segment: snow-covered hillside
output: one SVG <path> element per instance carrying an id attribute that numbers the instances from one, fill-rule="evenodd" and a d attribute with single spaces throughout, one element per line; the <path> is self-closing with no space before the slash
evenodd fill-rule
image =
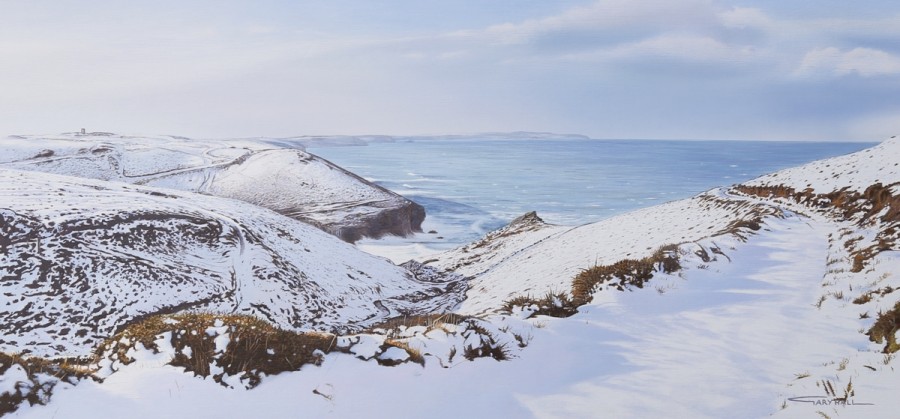
<path id="1" fill-rule="evenodd" d="M 411 263 L 420 280 L 412 280 L 398 268 L 383 265 L 385 282 L 380 289 L 353 281 L 340 285 L 357 292 L 352 313 L 373 313 L 364 300 L 392 286 L 396 296 L 373 306 L 410 304 L 417 310 L 433 309 L 433 322 L 334 338 L 337 347 L 354 341 L 358 347 L 318 354 L 317 363 L 264 379 L 254 390 L 232 389 L 169 364 L 179 354 L 169 343 L 174 331 L 155 336 L 160 352 L 136 345 L 129 354 L 137 361 L 103 372 L 104 382 L 59 383 L 47 406 L 21 406 L 14 418 L 121 416 L 144 417 L 239 417 L 264 413 L 270 417 L 320 416 L 351 417 L 649 417 L 897 417 L 900 376 L 896 362 L 900 332 L 900 262 L 897 244 L 899 229 L 900 142 L 894 138 L 870 150 L 826 160 L 595 223 L 574 228 L 547 225 L 533 212 L 469 245 L 421 261 L 424 266 L 466 276 L 468 287 L 453 279 L 430 288 L 426 282 L 436 273 Z M 320 246 L 326 249 L 315 260 L 326 260 L 343 248 L 304 238 L 292 248 L 266 244 L 267 256 Z M 99 192 L 113 187 L 91 182 L 79 188 L 52 186 L 67 196 L 96 203 Z M 116 186 L 115 196 L 128 191 L 129 200 L 143 193 L 172 206 L 188 197 L 164 198 L 165 191 Z M 36 248 L 25 233 L 29 220 L 14 222 L 15 251 L 22 256 Z M 63 206 L 45 219 L 43 230 L 56 232 L 65 216 L 78 211 Z M 15 297 L 49 305 L 29 284 L 20 283 Z M 23 379 L 23 368 L 0 369 L 0 379 L 8 383 Z M 211 339 L 227 341 L 231 329 L 224 326 L 205 329 Z M 276 220 L 264 217 L 246 223 L 270 233 Z M 244 210 L 227 209 L 219 216 L 250 221 Z M 456 312 L 480 317 L 439 315 L 464 297 Z M 347 251 L 353 262 L 375 267 L 381 259 L 362 259 Z M 488 351 L 500 356 L 460 358 L 460 354 Z M 260 299 L 278 293 L 269 288 L 253 295 Z M 399 358 L 421 359 L 385 368 Z M 37 207 L 38 197 L 20 199 Z M 29 185 L 13 177 L 5 184 Z M 204 254 L 213 258 L 222 251 L 217 248 Z M 565 314 L 571 317 L 550 317 L 539 313 Z"/>
<path id="2" fill-rule="evenodd" d="M 800 191 L 811 188 L 818 193 L 827 193 L 844 189 L 862 192 L 870 186 L 875 184 L 892 185 L 893 192 L 900 192 L 897 183 L 900 179 L 900 139 L 893 137 L 876 146 L 848 155 L 812 162 L 808 164 L 766 175 L 744 183 L 748 186 L 770 186 L 785 185 Z"/>
<path id="3" fill-rule="evenodd" d="M 460 309 L 463 313 L 476 313 L 496 310 L 503 302 L 518 296 L 539 296 L 549 292 L 568 291 L 572 284 L 572 280 L 580 271 L 598 265 L 607 265 L 623 259 L 639 259 L 650 256 L 662 246 L 691 243 L 706 238 L 727 233 L 742 221 L 754 221 L 764 216 L 777 214 L 776 209 L 762 205 L 749 203 L 742 199 L 730 200 L 720 191 L 711 191 L 691 199 L 677 201 L 625 214 L 602 221 L 574 228 L 547 225 L 533 218 L 527 223 L 515 222 L 478 242 L 434 257 L 433 266 L 471 276 L 470 290 Z"/>
<path id="4" fill-rule="evenodd" d="M 405 235 L 419 230 L 425 215 L 421 206 L 300 149 L 294 143 L 269 140 L 194 140 L 175 136 L 137 137 L 103 133 L 44 136 L 14 136 L 0 140 L 0 167 L 43 172 L 169 188 L 243 200 L 313 224 L 347 241 L 355 241 L 362 237 L 379 237 L 386 234 Z"/>
<path id="5" fill-rule="evenodd" d="M 355 330 L 399 314 L 440 311 L 452 308 L 459 300 L 465 284 L 435 277 L 420 281 L 410 272 L 383 259 L 369 255 L 309 225 L 244 202 L 175 191 L 40 173 L 0 169 L 0 290 L 5 304 L 0 305 L 0 351 L 53 355 L 83 355 L 123 325 L 148 315 L 192 309 L 257 315 L 282 327 L 293 329 Z"/>

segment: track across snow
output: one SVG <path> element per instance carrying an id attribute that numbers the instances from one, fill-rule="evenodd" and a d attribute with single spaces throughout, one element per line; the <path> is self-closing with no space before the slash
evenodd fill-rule
<path id="1" fill-rule="evenodd" d="M 665 283 L 672 288 L 661 294 L 654 292 L 636 292 L 583 308 L 571 326 L 582 329 L 565 335 L 592 336 L 589 340 L 603 343 L 596 352 L 575 349 L 558 357 L 578 358 L 577 364 L 606 363 L 605 367 L 595 367 L 590 375 L 552 395 L 537 396 L 525 403 L 537 414 L 555 417 L 596 415 L 599 406 L 608 417 L 763 417 L 778 409 L 772 400 L 797 373 L 796 366 L 829 362 L 836 353 L 854 352 L 859 341 L 856 322 L 824 317 L 814 305 L 823 273 L 830 225 L 794 215 L 784 220 L 769 218 L 767 228 L 772 229 L 729 252 L 731 263 L 712 262 L 707 269 L 688 269 L 683 280 L 674 276 Z"/>

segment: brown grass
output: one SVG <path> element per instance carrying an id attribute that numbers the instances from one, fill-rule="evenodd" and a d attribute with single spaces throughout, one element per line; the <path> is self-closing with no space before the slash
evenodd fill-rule
<path id="1" fill-rule="evenodd" d="M 873 296 L 878 296 L 882 297 L 891 293 L 897 289 L 890 286 L 885 286 L 885 287 L 873 290 L 867 292 L 862 294 L 858 297 L 853 300 L 853 304 L 865 304 L 873 300 Z"/>
<path id="2" fill-rule="evenodd" d="M 895 249 L 896 231 L 895 225 L 900 221 L 900 195 L 894 196 L 890 189 L 900 183 L 885 185 L 878 183 L 868 187 L 864 192 L 851 191 L 847 188 L 818 195 L 811 187 L 799 192 L 785 185 L 767 186 L 756 186 L 738 185 L 733 189 L 741 193 L 765 198 L 776 197 L 791 199 L 799 203 L 816 209 L 828 211 L 845 220 L 856 220 L 860 226 L 880 222 L 885 226 L 876 236 L 876 244 L 862 249 L 857 248 L 859 239 L 851 239 L 843 243 L 852 256 L 852 273 L 861 272 L 869 261 L 882 251 Z"/>
<path id="3" fill-rule="evenodd" d="M 17 386 L 15 393 L 6 393 L 0 394 L 0 416 L 13 412 L 23 403 L 27 401 L 31 405 L 44 405 L 50 398 L 54 388 L 59 381 L 65 381 L 73 384 L 83 379 L 88 378 L 96 379 L 92 374 L 92 370 L 88 367 L 89 361 L 74 359 L 63 359 L 53 360 L 36 357 L 23 358 L 14 354 L 0 353 L 0 377 L 16 364 L 25 370 L 29 381 L 23 386 Z M 50 376 L 52 379 L 41 378 L 40 375 Z"/>
<path id="4" fill-rule="evenodd" d="M 659 248 L 650 256 L 640 259 L 624 259 L 610 265 L 599 265 L 583 270 L 572 280 L 571 296 L 563 292 L 549 292 L 542 297 L 519 296 L 504 302 L 503 310 L 510 313 L 516 307 L 531 307 L 537 309 L 532 315 L 544 315 L 556 317 L 567 317 L 576 313 L 578 307 L 590 303 L 594 293 L 602 288 L 623 291 L 634 288 L 643 288 L 645 283 L 652 278 L 655 272 L 673 273 L 681 269 L 677 245 L 667 245 Z"/>
<path id="5" fill-rule="evenodd" d="M 125 364 L 134 361 L 126 354 L 139 342 L 150 350 L 158 350 L 156 341 L 160 335 L 171 332 L 170 342 L 177 352 L 169 364 L 181 367 L 203 377 L 210 376 L 210 366 L 216 365 L 225 371 L 214 376 L 214 380 L 221 383 L 224 376 L 241 374 L 248 379 L 248 386 L 252 388 L 259 384 L 262 373 L 272 375 L 287 371 L 294 371 L 306 364 L 321 364 L 321 354 L 327 354 L 334 348 L 335 336 L 319 332 L 302 333 L 278 329 L 263 319 L 244 315 L 217 315 L 205 313 L 185 313 L 151 317 L 139 323 L 132 324 L 110 339 L 97 350 L 98 357 L 111 350 L 111 356 Z M 219 354 L 215 353 L 215 337 L 207 335 L 206 330 L 216 325 L 218 320 L 226 329 L 231 339 L 225 351 Z"/>
<path id="6" fill-rule="evenodd" d="M 434 314 L 420 315 L 402 316 L 389 319 L 368 328 L 368 332 L 383 331 L 387 331 L 389 336 L 391 331 L 395 331 L 402 327 L 411 327 L 422 326 L 431 329 L 441 328 L 442 324 L 452 324 L 457 325 L 474 317 L 462 315 L 454 313 L 444 313 L 442 314 Z"/>
<path id="7" fill-rule="evenodd" d="M 652 278 L 654 273 L 660 271 L 667 273 L 672 273 L 681 269 L 677 247 L 673 245 L 668 245 L 660 248 L 651 255 L 642 259 L 623 259 L 611 265 L 600 265 L 584 270 L 576 276 L 572 283 L 572 302 L 576 307 L 590 302 L 598 288 L 602 286 L 608 289 L 615 289 L 621 291 L 632 288 L 643 288 L 644 284 Z"/>
<path id="8" fill-rule="evenodd" d="M 883 352 L 889 354 L 897 352 L 900 348 L 900 343 L 897 342 L 896 335 L 900 327 L 900 302 L 897 302 L 893 308 L 885 312 L 879 312 L 876 321 L 866 334 L 869 336 L 870 341 L 880 344 L 884 342 L 885 344 Z"/>
<path id="9" fill-rule="evenodd" d="M 471 361 L 477 358 L 488 357 L 494 358 L 495 360 L 500 361 L 509 359 L 509 351 L 505 344 L 499 344 L 491 332 L 478 325 L 477 322 L 470 322 L 470 326 L 473 332 L 481 336 L 481 341 L 480 345 L 468 345 L 464 348 L 463 357 Z"/>
<path id="10" fill-rule="evenodd" d="M 542 297 L 538 298 L 530 296 L 520 296 L 504 302 L 503 307 L 503 311 L 509 313 L 513 311 L 515 307 L 529 307 L 537 309 L 532 315 L 545 315 L 555 317 L 568 317 L 577 313 L 577 307 L 570 297 L 565 293 L 561 292 L 559 293 L 549 292 Z"/>

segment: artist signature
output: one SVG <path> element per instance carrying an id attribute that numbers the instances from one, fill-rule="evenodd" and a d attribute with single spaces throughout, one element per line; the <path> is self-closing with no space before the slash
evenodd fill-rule
<path id="1" fill-rule="evenodd" d="M 828 396 L 800 396 L 796 397 L 788 398 L 788 401 L 802 403 L 811 403 L 815 405 L 830 406 L 853 406 L 874 405 L 874 403 L 857 402 L 857 401 L 851 399 L 827 397 Z"/>

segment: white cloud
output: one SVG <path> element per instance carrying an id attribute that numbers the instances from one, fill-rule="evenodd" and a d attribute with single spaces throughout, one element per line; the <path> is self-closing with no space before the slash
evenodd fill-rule
<path id="1" fill-rule="evenodd" d="M 815 49 L 806 53 L 794 74 L 801 77 L 816 76 L 845 76 L 855 74 L 865 77 L 892 75 L 900 75 L 900 57 L 875 49 L 858 47 L 848 51 L 843 51 L 834 47 Z"/>
<path id="2" fill-rule="evenodd" d="M 719 16 L 723 25 L 730 28 L 757 28 L 764 29 L 772 27 L 774 21 L 761 10 L 754 8 L 736 7 L 720 13 Z"/>
<path id="3" fill-rule="evenodd" d="M 176 1 L 163 8 L 147 1 L 135 10 L 130 2 L 113 7 L 72 2 L 68 10 L 46 2 L 18 2 L 19 14 L 3 9 L 8 22 L 0 27 L 0 88 L 5 100 L 0 105 L 0 121 L 20 123 L 14 131 L 44 131 L 42 123 L 68 117 L 70 125 L 85 120 L 96 126 L 112 119 L 131 130 L 160 130 L 191 135 L 213 130 L 224 135 L 372 132 L 395 133 L 519 129 L 582 131 L 605 137 L 613 125 L 623 135 L 679 137 L 712 136 L 710 128 L 684 122 L 698 115 L 712 115 L 722 136 L 749 137 L 774 127 L 768 137 L 797 137 L 797 120 L 784 115 L 809 110 L 802 129 L 820 127 L 816 134 L 841 129 L 856 115 L 878 112 L 898 89 L 888 76 L 900 74 L 900 14 L 868 18 L 843 18 L 824 9 L 817 20 L 784 14 L 790 6 L 736 7 L 732 0 L 566 0 L 525 15 L 471 1 L 472 9 L 459 14 L 451 25 L 429 25 L 408 9 L 397 7 L 379 18 L 371 13 L 348 13 L 351 3 L 278 2 L 269 12 L 237 2 L 218 8 Z M 658 131 L 644 132 L 649 102 L 660 121 Z M 824 80 L 840 94 L 823 95 L 822 84 L 798 82 L 805 78 Z M 733 102 L 743 104 L 739 111 L 726 111 Z"/>
<path id="4" fill-rule="evenodd" d="M 573 8 L 556 15 L 514 23 L 506 23 L 493 25 L 483 30 L 467 31 L 458 31 L 453 34 L 462 37 L 490 37 L 496 44 L 520 44 L 534 41 L 542 36 L 563 32 L 598 32 L 648 30 L 653 32 L 676 28 L 688 28 L 714 20 L 712 2 L 708 0 L 688 0 L 675 2 L 666 0 L 600 0 L 586 6 Z"/>
<path id="5" fill-rule="evenodd" d="M 862 76 L 870 76 L 900 74 L 900 57 L 878 50 L 866 48 L 856 48 L 844 54 L 836 69 L 837 74 L 842 75 L 846 75 L 855 72 Z"/>
<path id="6" fill-rule="evenodd" d="M 734 64 L 748 61 L 758 54 L 757 50 L 750 46 L 742 46 L 730 45 L 709 36 L 674 33 L 661 35 L 604 49 L 583 53 L 570 54 L 562 57 L 569 60 L 578 61 L 608 62 L 613 63 L 624 61 L 638 61 L 644 59 L 664 59 L 697 64 Z"/>

